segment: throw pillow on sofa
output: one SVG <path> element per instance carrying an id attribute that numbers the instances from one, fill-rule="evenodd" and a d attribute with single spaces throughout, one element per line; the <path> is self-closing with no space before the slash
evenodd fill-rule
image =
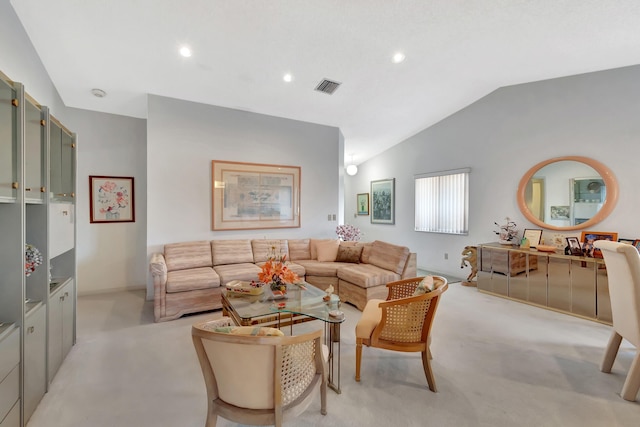
<path id="1" fill-rule="evenodd" d="M 330 242 L 337 242 L 338 245 L 340 240 L 336 239 L 310 239 L 310 251 L 311 259 L 313 260 L 317 260 L 318 258 L 318 251 L 317 249 L 318 245 L 323 243 Z"/>
<path id="2" fill-rule="evenodd" d="M 359 246 L 343 245 L 343 243 L 340 243 L 337 255 L 335 261 L 338 262 L 355 263 L 359 263 L 362 252 L 363 247 Z"/>
<path id="3" fill-rule="evenodd" d="M 321 262 L 335 262 L 338 254 L 339 246 L 339 240 L 331 240 L 325 242 L 317 243 L 316 247 L 317 253 L 317 260 Z"/>
<path id="4" fill-rule="evenodd" d="M 430 292 L 434 290 L 435 288 L 434 279 L 433 281 L 433 276 L 425 276 L 416 288 L 413 294 L 415 296 L 422 295 Z"/>

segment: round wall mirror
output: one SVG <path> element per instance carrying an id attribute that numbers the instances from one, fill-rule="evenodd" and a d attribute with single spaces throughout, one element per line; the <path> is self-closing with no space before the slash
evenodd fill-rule
<path id="1" fill-rule="evenodd" d="M 611 170 L 601 163 L 593 159 L 576 156 L 569 156 L 550 159 L 536 164 L 520 180 L 517 196 L 518 206 L 525 217 L 532 223 L 542 228 L 557 230 L 578 230 L 588 228 L 602 221 L 612 212 L 618 197 L 618 187 L 617 182 Z"/>

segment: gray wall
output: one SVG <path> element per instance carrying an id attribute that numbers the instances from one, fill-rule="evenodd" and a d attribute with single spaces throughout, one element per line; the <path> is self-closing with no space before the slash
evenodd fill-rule
<path id="1" fill-rule="evenodd" d="M 640 156 L 640 66 L 623 68 L 501 88 L 435 125 L 421 132 L 362 165 L 357 175 L 346 179 L 346 221 L 364 229 L 366 240 L 382 238 L 407 245 L 418 254 L 418 266 L 463 277 L 469 272 L 460 270 L 460 253 L 464 246 L 496 240 L 494 221 L 501 223 L 506 216 L 513 218 L 520 229 L 536 227 L 524 220 L 517 206 L 516 193 L 520 177 L 531 167 L 540 161 L 558 156 L 581 155 L 599 160 L 612 169 L 619 182 L 621 196 L 611 217 L 596 226 L 597 231 L 618 231 L 620 237 L 640 238 L 640 222 L 636 219 L 640 198 L 634 188 L 637 183 L 636 161 Z M 452 236 L 440 234 L 414 232 L 414 196 L 413 175 L 421 173 L 449 170 L 471 166 L 470 189 L 470 231 L 468 236 Z M 396 225 L 371 225 L 369 217 L 354 217 L 357 193 L 370 192 L 370 180 L 396 177 Z M 549 239 L 558 232 L 545 231 L 543 238 Z M 444 253 L 449 253 L 449 260 L 444 259 Z M 565 232 L 565 236 L 581 234 Z"/>
<path id="2" fill-rule="evenodd" d="M 328 214 L 338 215 L 340 202 L 339 192 L 341 169 L 337 161 L 342 151 L 342 142 L 337 128 L 157 96 L 148 96 L 147 139 L 148 211 L 147 219 L 148 255 L 161 249 L 165 243 L 195 240 L 246 238 L 279 238 L 334 237 L 338 220 L 327 221 Z M 211 231 L 211 160 L 228 160 L 255 163 L 301 166 L 301 228 L 228 231 Z M 148 295 L 152 294 L 152 285 L 148 284 Z"/>

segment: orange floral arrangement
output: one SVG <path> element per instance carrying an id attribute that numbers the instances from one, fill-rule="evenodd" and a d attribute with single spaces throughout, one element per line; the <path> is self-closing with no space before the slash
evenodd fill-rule
<path id="1" fill-rule="evenodd" d="M 266 284 L 270 284 L 272 290 L 286 291 L 286 284 L 294 284 L 300 280 L 299 276 L 288 268 L 286 264 L 286 255 L 275 255 L 275 246 L 272 246 L 270 254 L 266 263 L 262 266 L 261 271 L 258 275 L 260 281 Z"/>

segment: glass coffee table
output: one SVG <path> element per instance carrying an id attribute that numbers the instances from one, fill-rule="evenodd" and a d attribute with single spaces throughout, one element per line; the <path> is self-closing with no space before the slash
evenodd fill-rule
<path id="1" fill-rule="evenodd" d="M 263 293 L 259 295 L 251 295 L 239 294 L 223 289 L 222 294 L 222 301 L 223 315 L 228 316 L 239 326 L 266 326 L 280 328 L 289 326 L 292 334 L 294 324 L 315 320 L 321 320 L 324 324 L 325 342 L 329 350 L 329 360 L 328 387 L 341 394 L 340 383 L 340 325 L 345 319 L 343 313 L 339 311 L 340 300 L 336 295 L 332 295 L 330 301 L 324 301 L 325 292 L 309 284 L 304 284 L 305 290 L 297 285 L 288 285 L 285 299 L 273 299 L 273 293 L 266 286 Z"/>

